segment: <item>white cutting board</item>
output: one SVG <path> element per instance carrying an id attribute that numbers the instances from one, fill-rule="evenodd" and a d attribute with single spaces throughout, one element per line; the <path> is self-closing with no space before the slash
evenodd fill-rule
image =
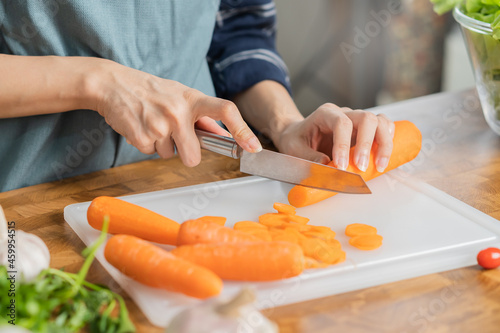
<path id="1" fill-rule="evenodd" d="M 340 194 L 312 206 L 297 209 L 297 214 L 311 219 L 310 224 L 328 226 L 334 230 L 348 257 L 344 263 L 327 268 L 306 271 L 298 277 L 276 282 L 260 283 L 241 283 L 225 281 L 222 296 L 232 296 L 244 285 L 251 285 L 257 292 L 257 308 L 263 309 L 312 299 L 475 264 L 477 252 L 491 246 L 500 246 L 500 222 L 454 198 L 426 184 L 401 176 L 396 170 L 368 182 L 373 195 L 352 195 Z M 273 202 L 286 202 L 290 185 L 257 177 L 246 177 L 231 180 L 161 191 L 128 196 L 121 198 L 178 221 L 183 221 L 205 215 L 227 216 L 229 226 L 240 220 L 257 220 L 259 215 L 273 211 Z M 154 325 L 164 327 L 177 312 L 200 301 L 185 296 L 144 286 L 124 276 L 104 260 L 102 246 L 96 257 L 116 281 L 131 297 Z M 352 223 L 364 223 L 375 226 L 384 238 L 383 247 L 373 251 L 362 251 L 350 246 L 344 232 L 345 226 Z M 97 238 L 99 233 L 88 225 L 85 215 L 90 202 L 68 205 L 64 211 L 65 219 L 87 246 Z"/>

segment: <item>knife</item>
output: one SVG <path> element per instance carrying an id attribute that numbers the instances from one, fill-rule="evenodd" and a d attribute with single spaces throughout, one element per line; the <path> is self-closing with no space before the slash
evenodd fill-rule
<path id="1" fill-rule="evenodd" d="M 357 174 L 345 171 L 321 164 L 284 154 L 264 149 L 257 153 L 250 153 L 242 149 L 233 138 L 226 137 L 196 129 L 195 131 L 200 143 L 201 148 L 236 159 L 240 159 L 240 171 L 246 173 L 276 180 L 297 185 L 301 185 L 335 192 L 357 194 L 370 194 L 371 192 L 361 176 Z"/>

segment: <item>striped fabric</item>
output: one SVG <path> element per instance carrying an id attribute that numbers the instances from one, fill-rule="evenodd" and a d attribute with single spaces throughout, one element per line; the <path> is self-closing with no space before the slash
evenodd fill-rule
<path id="1" fill-rule="evenodd" d="M 276 50 L 275 40 L 276 32 L 276 8 L 273 0 L 222 0 L 217 17 L 217 22 L 209 52 L 207 57 L 217 94 L 219 97 L 229 98 L 263 80 L 272 80 L 280 83 L 291 91 L 288 69 Z"/>

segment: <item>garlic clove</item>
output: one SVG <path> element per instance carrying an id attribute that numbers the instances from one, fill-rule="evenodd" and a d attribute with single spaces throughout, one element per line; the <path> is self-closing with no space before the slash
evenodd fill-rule
<path id="1" fill-rule="evenodd" d="M 46 245 L 41 238 L 33 234 L 27 233 L 21 230 L 16 231 L 17 244 L 18 248 L 17 253 L 16 267 L 21 276 L 21 279 L 27 282 L 34 280 L 39 273 L 44 269 L 48 268 L 50 263 L 50 253 Z"/>
<path id="2" fill-rule="evenodd" d="M 20 276 L 21 281 L 31 282 L 43 269 L 48 268 L 50 263 L 50 253 L 46 245 L 41 238 L 33 234 L 28 233 L 21 230 L 15 230 L 15 236 L 13 245 L 15 259 L 13 257 L 14 270 L 16 270 Z M 8 248 L 9 242 L 7 221 L 2 208 L 0 205 L 0 265 L 7 265 L 8 261 Z"/>

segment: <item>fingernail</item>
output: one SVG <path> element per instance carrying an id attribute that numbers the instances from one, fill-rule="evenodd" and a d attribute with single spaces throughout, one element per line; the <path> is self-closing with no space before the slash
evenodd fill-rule
<path id="1" fill-rule="evenodd" d="M 248 140 L 248 146 L 251 151 L 255 153 L 262 151 L 262 146 L 260 142 L 257 137 L 252 137 L 252 138 Z"/>
<path id="2" fill-rule="evenodd" d="M 369 161 L 367 152 L 362 152 L 359 157 L 357 164 L 358 169 L 364 172 L 365 171 L 367 170 Z"/>
<path id="3" fill-rule="evenodd" d="M 392 139 L 394 138 L 395 130 L 395 126 L 391 126 L 389 129 L 389 134 L 390 134 Z"/>
<path id="4" fill-rule="evenodd" d="M 387 168 L 389 160 L 387 157 L 383 157 L 379 159 L 378 158 L 376 165 L 376 167 L 378 172 L 385 172 L 383 171 Z"/>
<path id="5" fill-rule="evenodd" d="M 346 157 L 344 156 L 339 156 L 337 159 L 336 165 L 338 169 L 345 170 L 347 169 L 348 165 L 348 161 Z"/>

